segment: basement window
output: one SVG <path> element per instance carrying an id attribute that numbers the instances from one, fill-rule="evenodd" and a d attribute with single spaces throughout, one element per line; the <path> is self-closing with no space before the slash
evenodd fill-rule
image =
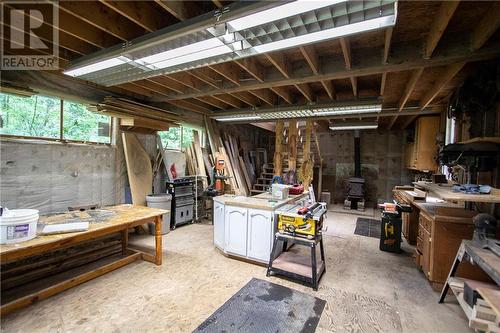
<path id="1" fill-rule="evenodd" d="M 192 144 L 193 140 L 193 130 L 195 129 L 185 126 L 178 127 L 173 127 L 166 131 L 162 131 L 158 132 L 164 148 L 169 149 L 176 150 L 180 150 L 184 149 L 188 147 Z"/>
<path id="2" fill-rule="evenodd" d="M 0 135 L 6 137 L 38 139 L 73 142 L 94 143 L 102 143 L 109 144 L 111 140 L 111 117 L 90 112 L 84 104 L 64 100 L 57 98 L 38 95 L 34 95 L 29 97 L 0 93 Z"/>

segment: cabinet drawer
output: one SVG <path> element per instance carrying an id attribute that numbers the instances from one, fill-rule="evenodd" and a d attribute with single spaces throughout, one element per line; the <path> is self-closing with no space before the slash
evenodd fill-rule
<path id="1" fill-rule="evenodd" d="M 423 251 L 423 242 L 421 237 L 419 237 L 421 236 L 417 237 L 416 247 L 419 252 L 422 253 Z"/>
<path id="2" fill-rule="evenodd" d="M 423 228 L 429 232 L 431 231 L 431 227 L 432 221 L 428 219 L 422 215 L 419 215 L 419 224 L 423 226 Z"/>

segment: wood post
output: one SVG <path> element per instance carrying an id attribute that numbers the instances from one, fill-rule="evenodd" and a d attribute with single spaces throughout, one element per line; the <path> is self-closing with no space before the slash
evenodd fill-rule
<path id="1" fill-rule="evenodd" d="M 297 121 L 296 119 L 291 119 L 293 120 L 289 120 L 288 137 L 288 150 L 289 154 L 288 159 L 288 170 L 291 171 L 296 171 L 297 158 L 297 138 L 298 134 Z"/>
<path id="2" fill-rule="evenodd" d="M 273 163 L 274 163 L 274 176 L 282 176 L 282 161 L 283 139 L 284 123 L 282 120 L 278 120 L 276 124 L 275 133 L 275 151 Z"/>
<path id="3" fill-rule="evenodd" d="M 301 179 L 305 188 L 308 189 L 310 184 L 313 179 L 313 163 L 311 155 L 311 137 L 312 133 L 313 121 L 311 120 L 306 120 L 305 140 L 303 150 L 303 155 L 301 169 Z"/>

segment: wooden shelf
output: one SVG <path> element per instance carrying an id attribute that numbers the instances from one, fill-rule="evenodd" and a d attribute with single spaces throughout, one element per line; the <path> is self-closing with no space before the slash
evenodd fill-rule
<path id="1" fill-rule="evenodd" d="M 449 284 L 452 291 L 456 297 L 460 306 L 461 306 L 463 310 L 466 315 L 468 320 L 470 320 L 472 316 L 472 309 L 465 301 L 463 297 L 464 291 L 464 279 L 455 277 L 450 277 L 448 281 Z"/>

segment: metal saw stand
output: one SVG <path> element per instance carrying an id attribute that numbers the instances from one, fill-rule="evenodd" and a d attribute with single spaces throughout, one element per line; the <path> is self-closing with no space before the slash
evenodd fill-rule
<path id="1" fill-rule="evenodd" d="M 304 282 L 313 288 L 317 292 L 319 281 L 326 270 L 322 235 L 317 235 L 315 239 L 310 240 L 305 238 L 288 235 L 277 232 L 274 238 L 273 246 L 267 271 L 267 276 L 274 274 L 285 276 L 293 280 Z M 311 256 L 310 260 L 306 257 L 285 250 L 288 242 L 293 242 L 294 244 L 306 246 L 311 249 Z M 318 265 L 316 253 L 316 248 L 319 243 L 320 248 L 321 260 Z M 276 256 L 278 249 L 278 242 L 283 242 L 283 252 Z"/>

